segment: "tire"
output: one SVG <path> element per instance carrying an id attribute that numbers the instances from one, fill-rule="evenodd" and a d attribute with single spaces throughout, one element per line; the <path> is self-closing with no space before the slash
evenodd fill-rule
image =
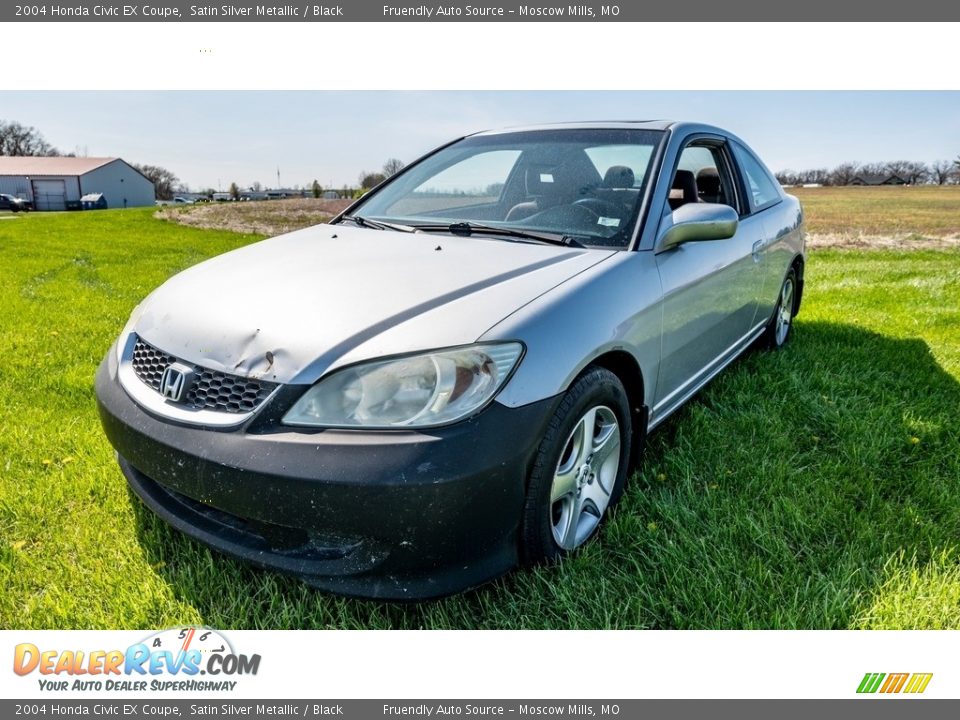
<path id="1" fill-rule="evenodd" d="M 555 560 L 583 545 L 596 532 L 609 508 L 613 507 L 622 494 L 631 457 L 632 423 L 627 394 L 616 375 L 604 368 L 589 368 L 568 389 L 549 424 L 537 452 L 529 483 L 521 527 L 520 542 L 521 559 L 528 565 Z"/>
<path id="2" fill-rule="evenodd" d="M 798 280 L 795 268 L 791 267 L 784 280 L 779 293 L 776 308 L 765 329 L 761 340 L 764 347 L 773 350 L 781 348 L 789 338 L 796 307 Z"/>

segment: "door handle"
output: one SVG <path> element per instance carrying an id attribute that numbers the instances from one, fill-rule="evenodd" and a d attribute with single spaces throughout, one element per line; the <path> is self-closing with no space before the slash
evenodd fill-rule
<path id="1" fill-rule="evenodd" d="M 766 243 L 763 239 L 753 243 L 751 253 L 754 261 L 759 263 L 760 259 L 760 252 L 766 247 Z"/>

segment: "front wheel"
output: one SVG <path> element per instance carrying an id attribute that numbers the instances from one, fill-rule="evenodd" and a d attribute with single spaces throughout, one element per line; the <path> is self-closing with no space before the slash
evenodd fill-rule
<path id="1" fill-rule="evenodd" d="M 791 329 L 794 315 L 797 286 L 797 277 L 796 270 L 791 267 L 783 282 L 776 307 L 763 335 L 763 344 L 770 349 L 778 349 L 786 343 Z"/>
<path id="2" fill-rule="evenodd" d="M 629 464 L 632 430 L 628 398 L 621 382 L 612 372 L 602 368 L 592 368 L 579 377 L 565 394 L 540 444 L 530 480 L 521 529 L 521 553 L 524 561 L 530 564 L 555 559 L 580 547 L 595 533 L 609 508 L 616 503 L 622 493 Z"/>

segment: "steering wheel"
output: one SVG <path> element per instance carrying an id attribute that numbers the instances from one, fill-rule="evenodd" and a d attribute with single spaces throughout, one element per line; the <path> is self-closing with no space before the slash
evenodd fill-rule
<path id="1" fill-rule="evenodd" d="M 525 222 L 546 227 L 553 227 L 559 229 L 567 229 L 580 227 L 586 229 L 591 228 L 596 225 L 600 216 L 591 208 L 575 203 L 553 206 L 537 213 L 525 219 Z"/>
<path id="2" fill-rule="evenodd" d="M 621 218 L 623 212 L 622 208 L 611 202 L 598 198 L 582 198 L 574 202 L 573 205 L 588 210 L 598 218 L 602 216 L 605 217 Z"/>

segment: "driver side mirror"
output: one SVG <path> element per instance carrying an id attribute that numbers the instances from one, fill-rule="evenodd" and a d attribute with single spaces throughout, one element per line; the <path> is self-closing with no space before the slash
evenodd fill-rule
<path id="1" fill-rule="evenodd" d="M 687 242 L 719 240 L 731 238 L 737 231 L 739 216 L 735 209 L 723 204 L 690 202 L 682 205 L 662 220 L 660 233 L 657 243 L 657 251 L 661 252 Z"/>

